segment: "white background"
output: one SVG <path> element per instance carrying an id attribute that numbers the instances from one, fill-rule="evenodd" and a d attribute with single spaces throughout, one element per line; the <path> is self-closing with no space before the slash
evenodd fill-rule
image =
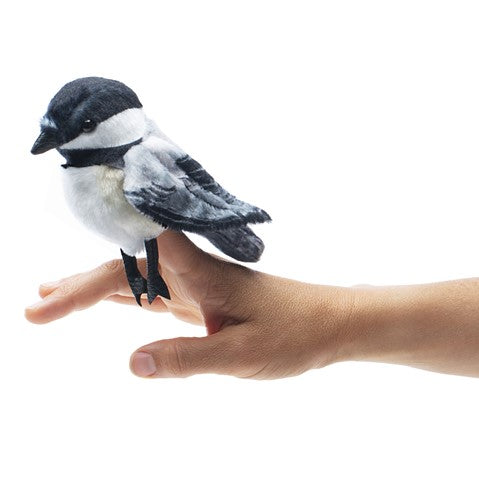
<path id="1" fill-rule="evenodd" d="M 209 375 L 180 380 L 141 380 L 128 370 L 129 354 L 141 345 L 161 338 L 202 334 L 201 329 L 178 322 L 173 317 L 108 303 L 41 327 L 23 319 L 23 307 L 37 300 L 37 284 L 90 268 L 119 254 L 117 248 L 92 235 L 73 219 L 64 204 L 59 175 L 61 158 L 55 151 L 36 158 L 28 153 L 38 132 L 38 122 L 53 94 L 66 82 L 80 76 L 97 75 L 120 79 L 137 91 L 147 111 L 167 133 L 233 193 L 266 209 L 275 221 L 255 229 L 268 245 L 258 269 L 302 280 L 336 285 L 417 283 L 473 276 L 479 273 L 478 180 L 479 134 L 479 6 L 474 1 L 172 2 L 55 2 L 44 0 L 40 2 L 3 2 L 0 13 L 1 70 L 0 125 L 2 153 L 1 214 L 3 229 L 1 249 L 2 312 L 0 323 L 0 476 L 5 478 L 232 477 L 382 477 L 478 477 L 479 381 L 380 364 L 343 363 L 287 380 L 261 382 Z"/>

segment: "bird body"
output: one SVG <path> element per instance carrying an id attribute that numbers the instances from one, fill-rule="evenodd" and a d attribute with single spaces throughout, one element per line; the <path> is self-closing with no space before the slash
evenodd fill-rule
<path id="1" fill-rule="evenodd" d="M 147 293 L 150 302 L 159 294 L 169 299 L 169 292 L 158 272 L 156 242 L 155 238 L 168 228 L 193 232 L 203 235 L 226 254 L 242 261 L 258 261 L 264 248 L 263 243 L 247 225 L 271 220 L 269 215 L 261 209 L 240 200 L 223 189 L 201 166 L 161 132 L 154 122 L 146 116 L 136 94 L 123 83 L 98 77 L 87 77 L 68 83 L 54 96 L 41 123 L 41 133 L 31 150 L 34 155 L 56 148 L 66 160 L 63 175 L 66 199 L 73 213 L 90 229 L 120 246 L 128 280 L 139 305 L 141 293 Z M 148 280 L 143 279 L 137 268 L 135 256 L 145 248 L 147 252 Z"/>
<path id="2" fill-rule="evenodd" d="M 123 192 L 124 176 L 124 171 L 120 169 L 102 165 L 94 165 L 82 168 L 67 168 L 62 172 L 65 195 L 68 205 L 76 217 L 88 227 L 106 239 L 120 246 L 127 255 L 133 256 L 143 251 L 145 241 L 159 236 L 165 228 L 139 212 L 127 201 Z"/>

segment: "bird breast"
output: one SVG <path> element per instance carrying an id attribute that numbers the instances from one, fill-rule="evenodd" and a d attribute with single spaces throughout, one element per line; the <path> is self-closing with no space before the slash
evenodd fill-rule
<path id="1" fill-rule="evenodd" d="M 126 200 L 123 191 L 124 174 L 121 169 L 100 165 L 88 166 L 90 167 L 77 168 L 71 167 L 63 170 L 64 189 L 67 202 L 74 215 L 89 228 L 109 240 L 119 245 L 127 254 L 134 255 L 143 249 L 144 240 L 156 237 L 164 231 L 163 227 L 139 212 Z"/>

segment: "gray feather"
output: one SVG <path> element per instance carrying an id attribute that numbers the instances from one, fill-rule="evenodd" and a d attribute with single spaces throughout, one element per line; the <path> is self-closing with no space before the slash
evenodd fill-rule
<path id="1" fill-rule="evenodd" d="M 227 255 L 239 261 L 248 262 L 258 262 L 264 249 L 264 242 L 247 226 L 240 227 L 217 231 L 208 231 L 202 233 L 213 245 Z"/>
<path id="2" fill-rule="evenodd" d="M 125 172 L 124 191 L 126 199 L 139 211 L 148 216 L 158 223 L 165 225 L 172 229 L 201 233 L 221 230 L 244 226 L 249 223 L 260 223 L 271 220 L 269 215 L 259 208 L 239 200 L 218 185 L 196 161 L 189 159 L 188 165 L 196 166 L 196 171 L 185 171 L 185 154 L 176 147 L 163 140 L 155 139 L 151 147 L 146 143 L 132 147 L 125 156 Z"/>

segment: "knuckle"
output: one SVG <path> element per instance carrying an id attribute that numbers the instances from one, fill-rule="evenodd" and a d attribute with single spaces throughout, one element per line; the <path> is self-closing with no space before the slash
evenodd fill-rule
<path id="1" fill-rule="evenodd" d="M 73 293 L 75 293 L 78 288 L 74 281 L 68 281 L 59 286 L 55 292 L 58 296 L 65 297 L 69 296 Z"/>
<path id="2" fill-rule="evenodd" d="M 65 303 L 73 310 L 78 309 L 78 306 L 76 300 L 76 294 L 78 293 L 79 287 L 74 281 L 70 281 L 62 284 L 55 292 L 55 296 L 61 299 Z"/>
<path id="3" fill-rule="evenodd" d="M 108 273 L 112 273 L 115 274 L 121 272 L 123 269 L 123 264 L 121 260 L 119 259 L 113 259 L 103 264 L 99 267 L 100 271 Z"/>
<path id="4" fill-rule="evenodd" d="M 188 373 L 185 350 L 180 341 L 168 341 L 164 343 L 160 363 L 160 370 L 159 372 L 167 377 L 186 377 Z"/>

